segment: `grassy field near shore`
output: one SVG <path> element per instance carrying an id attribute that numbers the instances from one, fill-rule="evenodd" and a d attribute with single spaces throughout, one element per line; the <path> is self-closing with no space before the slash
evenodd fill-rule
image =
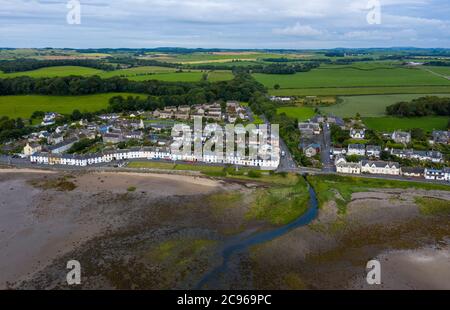
<path id="1" fill-rule="evenodd" d="M 341 212 L 345 213 L 346 206 L 351 200 L 353 193 L 368 191 L 375 188 L 411 189 L 435 190 L 450 191 L 450 185 L 439 184 L 391 180 L 344 176 L 322 175 L 308 176 L 308 180 L 314 188 L 317 194 L 320 206 L 321 206 L 330 201 L 335 201 L 337 204 Z"/>
<path id="2" fill-rule="evenodd" d="M 56 96 L 34 95 L 0 96 L 0 115 L 12 118 L 29 118 L 34 111 L 55 112 L 65 114 L 71 114 L 76 108 L 82 112 L 94 112 L 108 107 L 109 99 L 115 96 L 120 95 L 124 97 L 131 96 L 139 96 L 143 98 L 148 96 L 144 94 L 122 93 L 108 93 L 104 94 L 100 94 L 80 96 Z"/>
<path id="3" fill-rule="evenodd" d="M 256 191 L 255 196 L 255 200 L 250 210 L 247 215 L 247 218 L 252 219 L 264 220 L 276 225 L 285 225 L 300 217 L 302 214 L 306 212 L 309 206 L 309 192 L 305 181 L 303 178 L 297 177 L 297 181 L 295 185 L 287 186 L 278 186 L 268 189 L 261 189 Z"/>

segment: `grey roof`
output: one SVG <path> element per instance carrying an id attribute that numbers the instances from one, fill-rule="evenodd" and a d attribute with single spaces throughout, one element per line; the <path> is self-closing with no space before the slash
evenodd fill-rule
<path id="1" fill-rule="evenodd" d="M 394 168 L 399 168 L 400 166 L 400 164 L 396 162 L 377 161 L 372 161 L 364 160 L 360 163 L 364 166 L 368 164 L 371 166 L 374 165 L 378 168 L 383 168 L 387 166 L 388 166 L 391 168 L 396 167 Z"/>
<path id="2" fill-rule="evenodd" d="M 71 138 L 52 146 L 48 147 L 49 150 L 55 150 L 66 146 L 74 143 L 78 141 L 78 139 L 76 138 Z"/>
<path id="3" fill-rule="evenodd" d="M 418 173 L 423 174 L 425 169 L 421 167 L 402 167 L 402 172 L 411 173 Z"/>
<path id="4" fill-rule="evenodd" d="M 354 149 L 365 150 L 365 145 L 361 144 L 349 144 L 348 147 L 350 149 Z"/>

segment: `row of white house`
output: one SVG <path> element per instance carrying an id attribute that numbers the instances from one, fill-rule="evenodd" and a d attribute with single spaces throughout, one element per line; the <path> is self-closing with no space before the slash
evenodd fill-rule
<path id="1" fill-rule="evenodd" d="M 363 174 L 361 173 L 384 175 L 400 175 L 400 164 L 395 162 L 375 161 L 364 160 L 357 163 L 347 162 L 344 156 L 338 156 L 335 161 L 336 169 L 338 173 L 353 174 Z"/>
<path id="2" fill-rule="evenodd" d="M 349 174 L 364 174 L 385 175 L 398 176 L 402 175 L 408 177 L 415 177 L 424 178 L 428 180 L 450 181 L 450 168 L 438 169 L 408 168 L 402 168 L 399 163 L 393 162 L 364 160 L 357 163 L 347 162 L 344 156 L 338 156 L 335 161 L 336 170 L 338 173 Z"/>
<path id="3" fill-rule="evenodd" d="M 238 156 L 227 156 L 221 157 L 214 154 L 205 154 L 200 160 L 192 154 L 182 155 L 174 154 L 167 148 L 139 148 L 137 149 L 107 151 L 100 154 L 79 155 L 61 154 L 37 153 L 30 156 L 30 162 L 35 164 L 56 165 L 62 165 L 84 167 L 91 165 L 122 160 L 142 159 L 147 160 L 167 160 L 176 161 L 201 162 L 215 164 L 229 164 L 242 166 L 257 167 L 264 169 L 272 170 L 278 168 L 279 164 L 279 159 L 274 158 L 269 160 L 258 158 L 259 159 L 242 158 Z"/>

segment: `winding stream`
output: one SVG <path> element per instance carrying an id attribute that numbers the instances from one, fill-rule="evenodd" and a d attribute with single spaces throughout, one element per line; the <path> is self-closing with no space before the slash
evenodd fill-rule
<path id="1" fill-rule="evenodd" d="M 243 238 L 236 238 L 229 242 L 223 249 L 221 254 L 223 261 L 222 265 L 219 266 L 204 276 L 197 285 L 195 289 L 202 289 L 209 283 L 218 278 L 222 274 L 226 273 L 230 259 L 234 255 L 246 251 L 251 247 L 260 244 L 273 240 L 286 234 L 294 229 L 305 226 L 312 222 L 318 216 L 318 202 L 316 193 L 311 185 L 308 182 L 308 188 L 310 196 L 310 200 L 309 202 L 310 206 L 306 213 L 293 222 L 273 230 L 261 232 L 242 239 Z"/>

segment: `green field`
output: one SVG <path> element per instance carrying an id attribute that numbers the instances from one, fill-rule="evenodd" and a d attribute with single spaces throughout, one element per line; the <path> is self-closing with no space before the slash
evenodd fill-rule
<path id="1" fill-rule="evenodd" d="M 0 96 L 0 116 L 8 116 L 11 118 L 15 118 L 19 117 L 24 118 L 29 118 L 34 111 L 55 112 L 65 114 L 72 113 L 75 108 L 83 112 L 94 112 L 106 108 L 110 98 L 117 95 L 128 96 L 137 96 L 146 97 L 146 95 L 123 93 L 108 93 L 106 94 L 101 94 L 81 96 L 43 96 L 39 95 L 17 96 Z"/>
<path id="2" fill-rule="evenodd" d="M 341 101 L 337 104 L 330 106 L 319 108 L 324 114 L 335 115 L 341 117 L 354 117 L 357 112 L 364 117 L 378 117 L 385 116 L 386 111 L 386 107 L 402 101 L 408 101 L 425 96 L 430 96 L 430 94 L 401 94 L 397 95 L 380 95 L 358 96 L 350 96 L 340 97 Z M 450 95 L 440 94 L 433 94 L 433 96 L 450 97 Z"/>
<path id="3" fill-rule="evenodd" d="M 427 69 L 442 75 L 449 76 L 450 78 L 450 67 L 438 66 L 425 66 L 424 69 Z"/>
<path id="4" fill-rule="evenodd" d="M 443 130 L 447 129 L 448 125 L 449 118 L 445 117 L 429 116 L 430 117 L 410 118 L 384 117 L 366 118 L 362 118 L 367 127 L 374 130 L 384 132 L 388 132 L 396 130 L 409 130 L 415 128 L 421 128 L 426 131 L 430 132 L 434 130 Z"/>
<path id="5" fill-rule="evenodd" d="M 171 62 L 176 62 L 186 64 L 191 64 L 210 63 L 217 62 L 217 63 L 230 61 L 235 60 L 253 61 L 260 60 L 266 58 L 277 58 L 284 57 L 288 58 L 305 57 L 305 55 L 285 54 L 273 54 L 257 52 L 232 52 L 230 53 L 193 53 L 189 54 L 169 55 L 163 56 L 160 60 L 165 60 Z"/>
<path id="6" fill-rule="evenodd" d="M 91 68 L 76 66 L 57 66 L 55 67 L 48 67 L 30 71 L 14 73 L 4 73 L 0 72 L 0 78 L 12 78 L 22 76 L 28 76 L 36 78 L 45 77 L 61 77 L 73 75 L 86 76 L 98 75 L 103 78 L 109 78 L 117 76 L 127 78 L 131 80 L 137 81 L 156 80 L 172 82 L 196 82 L 201 80 L 203 75 L 208 73 L 197 70 L 186 70 L 182 72 L 176 72 L 178 69 L 163 67 L 147 66 L 111 71 L 103 71 Z M 208 78 L 213 82 L 220 81 L 224 81 L 233 79 L 233 74 L 229 71 L 213 71 L 208 74 Z"/>
<path id="7" fill-rule="evenodd" d="M 312 118 L 315 114 L 314 109 L 307 107 L 282 107 L 277 109 L 277 113 L 280 114 L 284 113 L 288 116 L 293 118 L 297 118 L 300 121 L 305 121 Z"/>
<path id="8" fill-rule="evenodd" d="M 270 95 L 281 96 L 340 96 L 363 95 L 373 95 L 396 94 L 423 94 L 446 93 L 450 93 L 450 87 L 446 86 L 404 86 L 400 87 L 348 87 L 318 88 L 288 89 L 270 90 Z"/>
<path id="9" fill-rule="evenodd" d="M 22 76 L 27 76 L 35 78 L 48 77 L 55 77 L 75 75 L 83 76 L 100 75 L 103 71 L 91 68 L 86 67 L 74 66 L 57 66 L 55 67 L 48 67 L 25 72 L 11 73 L 6 73 L 0 72 L 0 78 L 12 78 Z"/>
<path id="10" fill-rule="evenodd" d="M 450 191 L 450 186 L 442 184 L 437 184 L 425 183 L 379 179 L 372 179 L 361 177 L 348 177 L 333 175 L 320 175 L 314 176 L 308 176 L 308 180 L 314 188 L 317 194 L 319 203 L 321 207 L 330 201 L 335 201 L 341 213 L 345 213 L 347 204 L 351 202 L 353 193 L 370 191 L 377 188 L 387 188 L 406 189 L 411 188 L 427 190 L 439 190 Z"/>
<path id="11" fill-rule="evenodd" d="M 389 68 L 384 66 L 379 68 L 372 68 L 369 70 L 365 70 L 348 67 L 338 67 L 334 66 L 326 68 L 326 66 L 306 72 L 298 73 L 292 75 L 284 75 L 254 74 L 253 76 L 260 82 L 270 89 L 270 93 L 276 95 L 331 95 L 374 94 L 417 93 L 428 93 L 432 92 L 437 93 L 441 92 L 444 93 L 450 92 L 450 81 L 420 69 L 399 68 L 395 67 Z M 275 84 L 280 85 L 280 89 L 276 90 L 273 89 Z"/>

